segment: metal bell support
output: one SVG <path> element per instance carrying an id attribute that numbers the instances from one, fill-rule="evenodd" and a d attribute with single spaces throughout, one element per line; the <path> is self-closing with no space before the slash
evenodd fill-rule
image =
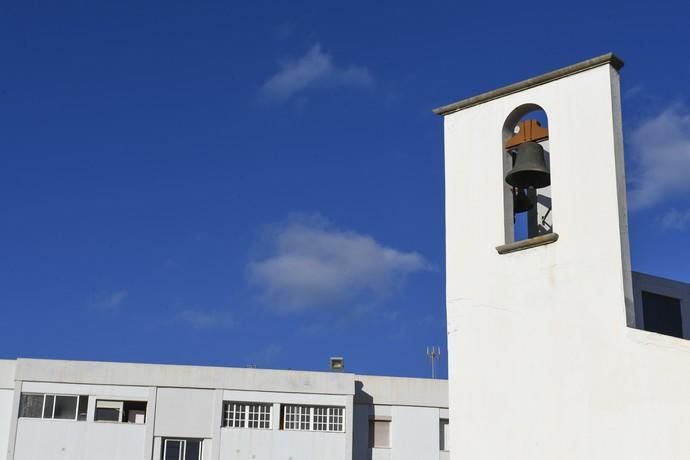
<path id="1" fill-rule="evenodd" d="M 532 187 L 536 189 L 545 187 L 550 185 L 550 172 L 546 165 L 543 147 L 535 142 L 529 141 L 521 144 L 518 148 L 514 166 L 506 175 L 505 180 L 509 185 L 522 189 Z"/>
<path id="2" fill-rule="evenodd" d="M 513 210 L 515 214 L 526 212 L 534 207 L 534 203 L 530 199 L 526 193 L 525 189 L 513 188 Z"/>

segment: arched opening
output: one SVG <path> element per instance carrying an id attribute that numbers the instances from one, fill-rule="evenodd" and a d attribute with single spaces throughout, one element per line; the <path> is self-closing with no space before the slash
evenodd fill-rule
<path id="1" fill-rule="evenodd" d="M 525 104 L 513 110 L 504 123 L 502 130 L 504 167 L 501 179 L 504 190 L 505 240 L 507 244 L 542 236 L 553 232 L 553 206 L 551 196 L 550 171 L 550 157 L 548 119 L 546 112 L 537 104 Z"/>

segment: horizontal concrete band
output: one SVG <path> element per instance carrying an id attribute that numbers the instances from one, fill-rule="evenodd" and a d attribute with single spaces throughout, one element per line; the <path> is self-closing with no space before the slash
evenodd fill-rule
<path id="1" fill-rule="evenodd" d="M 623 61 L 612 53 L 609 53 L 590 59 L 532 78 L 475 96 L 433 109 L 434 114 L 443 116 L 501 97 L 550 82 L 581 72 L 597 67 L 608 64 L 615 68 L 616 70 L 620 70 L 624 65 Z"/>
<path id="2" fill-rule="evenodd" d="M 508 244 L 497 246 L 496 249 L 499 254 L 505 254 L 548 244 L 558 241 L 559 236 L 556 232 L 547 234 Z"/>

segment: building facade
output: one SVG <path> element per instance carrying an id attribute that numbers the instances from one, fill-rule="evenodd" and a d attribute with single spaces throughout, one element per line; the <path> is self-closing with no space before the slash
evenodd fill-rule
<path id="1" fill-rule="evenodd" d="M 439 108 L 435 112 L 444 116 L 446 193 L 446 262 L 451 459 L 573 460 L 578 459 L 688 459 L 687 434 L 690 430 L 690 343 L 682 323 L 687 293 L 675 284 L 640 275 L 637 304 L 630 265 L 619 78 L 622 61 L 609 54 Z M 532 111 L 548 122 L 548 144 L 513 151 L 506 145 Z M 536 232 L 518 233 L 525 194 L 539 205 L 526 213 L 526 220 L 542 226 Z M 674 297 L 652 292 L 663 285 L 678 292 Z M 534 161 L 521 171 L 520 157 L 526 151 Z M 528 171 L 525 184 L 514 177 Z"/>
<path id="2" fill-rule="evenodd" d="M 252 459 L 279 460 L 364 460 L 389 459 L 393 460 L 448 459 L 448 443 L 442 438 L 448 427 L 447 382 L 442 380 L 363 376 L 340 372 L 310 372 L 255 369 L 18 359 L 14 361 L 0 361 L 0 447 L 8 460 L 96 459 L 229 460 Z"/>

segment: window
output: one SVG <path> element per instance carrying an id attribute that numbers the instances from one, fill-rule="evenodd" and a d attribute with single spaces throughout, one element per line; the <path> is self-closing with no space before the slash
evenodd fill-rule
<path id="1" fill-rule="evenodd" d="M 680 299 L 649 292 L 642 291 L 642 297 L 644 324 L 644 329 L 648 331 L 655 332 L 676 337 L 683 338 L 682 318 L 681 311 Z"/>
<path id="2" fill-rule="evenodd" d="M 287 430 L 325 431 L 330 432 L 344 432 L 344 407 L 315 406 L 289 405 L 283 405 L 282 429 Z"/>
<path id="3" fill-rule="evenodd" d="M 147 401 L 141 401 L 105 400 L 96 400 L 96 408 L 94 416 L 94 421 L 105 421 L 123 423 L 145 424 Z"/>
<path id="4" fill-rule="evenodd" d="M 162 460 L 201 460 L 202 448 L 202 439 L 164 439 L 163 444 L 163 449 Z"/>
<path id="5" fill-rule="evenodd" d="M 449 419 L 440 419 L 439 428 L 439 449 L 442 451 L 449 451 Z"/>
<path id="6" fill-rule="evenodd" d="M 86 421 L 88 405 L 88 395 L 67 395 L 41 394 L 21 393 L 20 404 L 19 417 L 32 418 L 71 420 Z"/>
<path id="7" fill-rule="evenodd" d="M 266 403 L 240 402 L 224 402 L 222 427 L 254 428 L 261 429 L 271 429 L 271 416 L 272 404 Z"/>
<path id="8" fill-rule="evenodd" d="M 369 446 L 372 448 L 391 448 L 390 437 L 390 420 L 378 419 L 371 419 L 369 422 Z"/>

